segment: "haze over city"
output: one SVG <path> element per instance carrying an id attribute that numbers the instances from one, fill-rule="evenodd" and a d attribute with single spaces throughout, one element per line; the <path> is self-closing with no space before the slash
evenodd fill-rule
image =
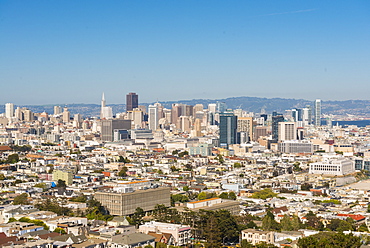
<path id="1" fill-rule="evenodd" d="M 312 100 L 319 98 L 325 100 L 368 99 L 369 83 L 370 28 L 369 1 L 363 1 L 303 1 L 108 1 L 0 1 L 0 8 L 0 59 L 1 105 L 11 101 L 17 104 L 98 103 L 103 91 L 111 103 L 123 103 L 126 92 L 140 92 L 140 102 L 148 102 L 203 98 L 214 99 L 241 96 L 297 98 Z"/>

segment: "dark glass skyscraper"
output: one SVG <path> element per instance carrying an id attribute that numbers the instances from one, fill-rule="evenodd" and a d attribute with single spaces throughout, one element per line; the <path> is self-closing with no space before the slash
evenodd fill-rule
<path id="1" fill-rule="evenodd" d="M 233 113 L 229 113 L 228 112 L 224 113 L 220 113 L 220 122 L 219 126 L 220 142 L 220 146 L 223 147 L 228 147 L 228 145 L 237 143 L 237 115 L 236 117 Z"/>
<path id="2" fill-rule="evenodd" d="M 272 121 L 272 138 L 276 143 L 278 139 L 278 132 L 279 126 L 279 122 L 284 122 L 284 118 L 283 115 L 279 114 L 275 112 L 274 114 L 273 112 Z"/>
<path id="3" fill-rule="evenodd" d="M 133 109 L 138 107 L 138 95 L 135 93 L 130 93 L 126 95 L 126 112 L 128 111 L 132 111 Z"/>

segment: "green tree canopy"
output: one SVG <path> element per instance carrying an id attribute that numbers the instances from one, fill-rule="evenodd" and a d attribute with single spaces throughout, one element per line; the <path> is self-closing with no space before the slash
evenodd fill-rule
<path id="1" fill-rule="evenodd" d="M 58 179 L 58 181 L 56 187 L 59 188 L 66 188 L 67 186 L 65 181 L 61 179 Z"/>
<path id="2" fill-rule="evenodd" d="M 262 190 L 254 193 L 252 194 L 251 198 L 260 199 L 264 199 L 264 200 L 268 198 L 272 198 L 277 196 L 277 193 L 274 193 L 270 188 L 266 188 Z"/>
<path id="3" fill-rule="evenodd" d="M 128 170 L 126 166 L 123 166 L 120 171 L 119 170 L 118 176 L 122 177 L 126 177 L 127 176 L 127 172 Z"/>
<path id="4" fill-rule="evenodd" d="M 13 201 L 13 205 L 28 205 L 29 203 L 28 199 L 28 195 L 27 193 L 23 193 L 15 197 Z"/>
<path id="5" fill-rule="evenodd" d="M 299 239 L 298 242 L 298 247 L 303 248 L 331 247 L 352 248 L 357 248 L 361 247 L 361 241 L 360 237 L 356 237 L 351 233 L 347 235 L 341 232 L 320 232 L 320 233 Z"/>

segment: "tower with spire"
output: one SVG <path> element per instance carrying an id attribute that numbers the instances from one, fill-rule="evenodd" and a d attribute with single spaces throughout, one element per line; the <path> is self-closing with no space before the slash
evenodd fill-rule
<path id="1" fill-rule="evenodd" d="M 102 94 L 101 107 L 100 118 L 103 119 L 109 119 L 113 117 L 112 110 L 112 108 L 111 107 L 107 107 L 106 104 L 104 92 Z"/>
<path id="2" fill-rule="evenodd" d="M 101 107 L 100 118 L 103 119 L 104 117 L 104 109 L 106 106 L 106 104 L 104 92 L 102 94 Z"/>

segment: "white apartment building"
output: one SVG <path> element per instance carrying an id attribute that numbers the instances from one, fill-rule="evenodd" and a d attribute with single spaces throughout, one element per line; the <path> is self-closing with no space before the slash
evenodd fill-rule
<path id="1" fill-rule="evenodd" d="M 183 225 L 179 224 L 173 224 L 150 221 L 152 222 L 147 222 L 142 225 L 139 226 L 139 231 L 143 233 L 148 234 L 149 232 L 162 233 L 168 233 L 172 235 L 174 237 L 176 246 L 182 246 L 190 243 L 191 241 L 191 228 L 188 226 Z"/>
<path id="2" fill-rule="evenodd" d="M 350 174 L 355 172 L 354 162 L 351 160 L 343 158 L 337 159 L 333 159 L 327 158 L 321 162 L 311 163 L 309 167 L 309 174 L 318 174 L 327 175 L 342 176 Z"/>

